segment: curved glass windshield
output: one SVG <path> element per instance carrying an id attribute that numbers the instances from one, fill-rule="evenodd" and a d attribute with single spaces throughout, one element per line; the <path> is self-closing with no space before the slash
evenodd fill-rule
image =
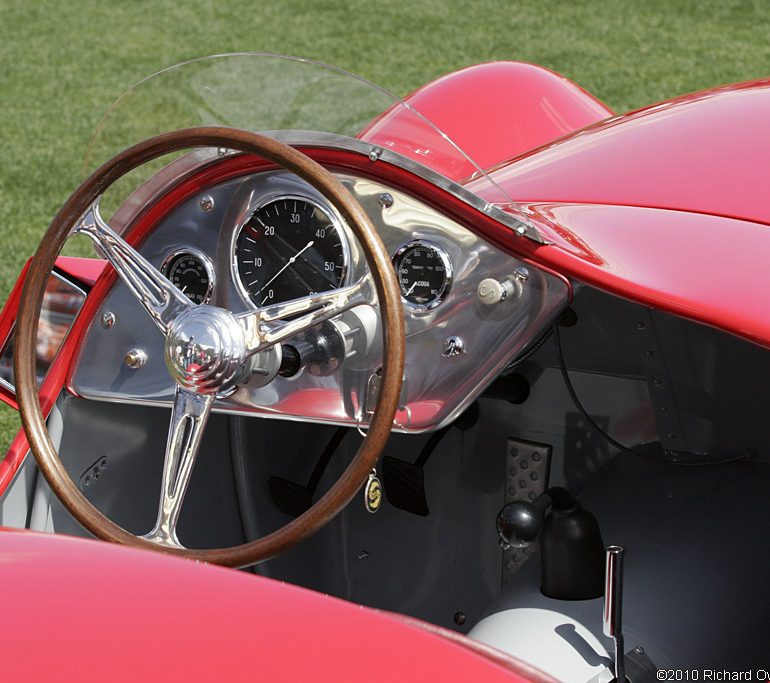
<path id="1" fill-rule="evenodd" d="M 412 170 L 526 235 L 538 240 L 538 235 L 512 200 L 452 139 L 407 103 L 366 80 L 335 67 L 300 58 L 260 53 L 238 53 L 196 59 L 165 69 L 139 82 L 114 103 L 98 126 L 86 153 L 85 166 L 87 173 L 132 144 L 161 133 L 194 126 L 219 125 L 260 132 L 292 144 L 317 144 L 352 148 Z M 482 178 L 486 181 L 483 199 L 463 188 L 463 181 Z M 133 187 L 122 186 L 120 194 L 125 198 L 157 165 L 132 180 Z"/>

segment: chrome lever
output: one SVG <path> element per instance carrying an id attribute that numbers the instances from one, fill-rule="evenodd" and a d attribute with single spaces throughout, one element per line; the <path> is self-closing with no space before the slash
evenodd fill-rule
<path id="1" fill-rule="evenodd" d="M 613 545 L 606 548 L 605 593 L 604 597 L 603 628 L 604 635 L 614 640 L 615 658 L 615 681 L 622 683 L 626 682 L 624 654 L 624 641 L 622 631 L 623 563 L 625 550 L 623 546 Z"/>

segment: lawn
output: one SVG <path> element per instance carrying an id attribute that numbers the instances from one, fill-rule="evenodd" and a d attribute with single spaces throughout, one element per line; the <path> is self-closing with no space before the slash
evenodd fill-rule
<path id="1" fill-rule="evenodd" d="M 623 3 L 617 0 L 507 1 L 405 0 L 314 0 L 250 3 L 221 0 L 202 2 L 155 0 L 74 0 L 66 3 L 49 0 L 0 0 L 0 130 L 4 131 L 0 173 L 0 300 L 5 300 L 18 273 L 54 213 L 81 179 L 83 155 L 92 130 L 108 105 L 129 85 L 162 67 L 197 56 L 234 51 L 268 51 L 312 57 L 354 71 L 401 95 L 446 72 L 481 61 L 508 59 L 536 62 L 566 75 L 621 112 L 675 95 L 727 82 L 770 76 L 770 5 L 763 1 L 715 0 L 649 0 Z M 18 425 L 16 413 L 4 407 L 0 411 L 0 453 L 4 452 Z"/>

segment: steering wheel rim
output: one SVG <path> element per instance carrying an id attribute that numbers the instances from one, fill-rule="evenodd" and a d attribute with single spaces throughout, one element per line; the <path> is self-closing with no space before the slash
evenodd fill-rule
<path id="1" fill-rule="evenodd" d="M 20 415 L 32 453 L 52 490 L 75 519 L 93 534 L 104 540 L 233 567 L 247 566 L 276 556 L 313 534 L 332 519 L 360 490 L 377 461 L 389 435 L 398 406 L 404 365 L 404 328 L 397 280 L 388 255 L 368 216 L 352 196 L 331 173 L 299 151 L 283 143 L 253 132 L 221 127 L 196 127 L 169 132 L 146 140 L 125 150 L 93 172 L 75 191 L 56 214 L 32 258 L 27 274 L 16 324 L 14 366 Z M 73 228 L 110 185 L 135 168 L 166 154 L 196 147 L 224 148 L 257 155 L 297 175 L 321 192 L 334 206 L 358 239 L 367 260 L 378 299 L 383 326 L 384 346 L 381 386 L 375 411 L 365 437 L 352 461 L 338 480 L 310 509 L 282 527 L 259 539 L 235 546 L 211 549 L 188 549 L 161 545 L 132 534 L 110 520 L 85 498 L 65 469 L 47 431 L 37 392 L 34 349 L 38 322 L 47 278 L 63 245 Z"/>

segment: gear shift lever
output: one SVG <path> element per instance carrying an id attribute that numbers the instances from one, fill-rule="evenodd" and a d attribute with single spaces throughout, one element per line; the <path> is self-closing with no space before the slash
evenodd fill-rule
<path id="1" fill-rule="evenodd" d="M 531 502 L 514 501 L 503 507 L 497 518 L 497 529 L 503 549 L 510 547 L 526 547 L 541 538 L 541 592 L 548 597 L 566 600 L 587 600 L 601 597 L 603 592 L 604 546 L 597 521 L 589 511 L 582 507 L 568 491 L 559 487 L 552 487 Z"/>

